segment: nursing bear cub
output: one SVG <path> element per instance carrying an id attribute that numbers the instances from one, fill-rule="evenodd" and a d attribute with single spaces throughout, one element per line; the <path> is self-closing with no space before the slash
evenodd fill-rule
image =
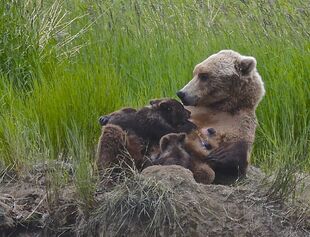
<path id="1" fill-rule="evenodd" d="M 150 105 L 138 110 L 130 108 L 125 108 L 105 116 L 100 117 L 99 122 L 103 127 L 101 136 L 99 140 L 97 156 L 97 164 L 99 168 L 109 167 L 111 165 L 124 161 L 128 164 L 128 160 L 133 159 L 135 166 L 140 170 L 151 164 L 147 157 L 158 148 L 159 142 L 162 136 L 171 133 L 189 133 L 196 129 L 196 125 L 189 121 L 190 116 L 190 112 L 184 108 L 182 104 L 176 100 L 172 99 L 159 99 L 150 101 Z"/>
<path id="2" fill-rule="evenodd" d="M 196 128 L 196 125 L 189 121 L 190 116 L 190 112 L 184 108 L 184 107 L 181 103 L 174 99 L 158 99 L 150 101 L 150 106 L 143 107 L 143 108 L 137 111 L 137 110 L 130 108 L 125 108 L 118 111 L 114 112 L 109 115 L 100 117 L 99 121 L 102 126 L 108 124 L 112 124 L 120 126 L 124 130 L 128 132 L 133 133 L 150 143 L 150 145 L 157 144 L 162 136 L 169 133 L 178 132 L 183 132 L 187 133 L 191 131 Z"/>
<path id="3" fill-rule="evenodd" d="M 193 142 L 192 135 L 188 135 L 184 133 L 171 133 L 162 137 L 160 141 L 160 153 L 158 157 L 154 162 L 154 164 L 161 165 L 179 165 L 192 171 L 195 180 L 199 183 L 207 184 L 211 184 L 214 180 L 215 176 L 215 172 L 213 170 L 204 160 L 210 152 L 204 145 L 203 142 L 200 146 L 196 146 L 197 143 Z"/>

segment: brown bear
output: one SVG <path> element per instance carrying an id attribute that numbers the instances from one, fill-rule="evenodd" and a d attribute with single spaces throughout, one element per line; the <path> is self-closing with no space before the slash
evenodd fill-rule
<path id="1" fill-rule="evenodd" d="M 246 170 L 248 165 L 251 148 L 254 141 L 257 123 L 255 111 L 265 92 L 263 82 L 257 71 L 255 58 L 247 56 L 243 56 L 236 52 L 231 50 L 224 50 L 212 55 L 196 66 L 193 72 L 193 79 L 183 88 L 177 94 L 178 96 L 191 112 L 191 120 L 201 129 L 212 127 L 218 132 L 225 135 L 225 139 L 219 147 L 211 152 L 206 159 L 207 163 L 215 170 L 215 179 L 214 183 L 220 183 L 224 184 L 231 183 L 246 175 Z"/>
<path id="2" fill-rule="evenodd" d="M 156 152 L 160 138 L 166 134 L 176 132 L 183 132 L 188 133 L 196 129 L 196 126 L 188 120 L 190 117 L 190 112 L 184 108 L 182 104 L 176 100 L 172 99 L 159 99 L 150 101 L 150 106 L 137 110 L 129 108 L 122 109 L 106 116 L 102 116 L 99 121 L 101 125 L 105 125 L 99 140 L 97 156 L 97 164 L 100 169 L 108 165 L 119 161 L 120 153 L 127 149 L 129 154 L 135 162 L 136 167 L 140 170 L 149 164 L 147 157 L 152 153 Z"/>
<path id="3" fill-rule="evenodd" d="M 160 141 L 160 153 L 157 159 L 153 163 L 156 165 L 179 165 L 192 171 L 195 180 L 200 183 L 206 184 L 210 184 L 214 181 L 215 175 L 213 169 L 203 160 L 209 152 L 205 149 L 200 148 L 198 150 L 195 144 L 194 147 L 191 138 L 187 137 L 185 133 L 171 133 L 162 137 Z"/>
<path id="4" fill-rule="evenodd" d="M 181 103 L 174 99 L 157 99 L 150 101 L 150 106 L 146 106 L 139 110 L 137 110 L 130 108 L 121 109 L 106 116 L 101 116 L 99 120 L 101 125 L 112 124 L 120 126 L 124 130 L 128 132 L 132 132 L 151 144 L 151 145 L 158 144 L 161 137 L 166 134 L 176 132 L 183 132 L 187 133 L 197 128 L 196 125 L 189 121 L 190 116 L 190 112 L 184 108 L 184 107 Z"/>

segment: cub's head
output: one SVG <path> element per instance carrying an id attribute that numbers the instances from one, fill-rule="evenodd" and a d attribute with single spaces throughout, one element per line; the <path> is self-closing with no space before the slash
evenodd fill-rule
<path id="1" fill-rule="evenodd" d="M 256 69 L 256 62 L 255 58 L 247 56 L 243 56 L 236 52 L 231 50 L 224 50 L 212 55 L 195 67 L 193 73 L 193 79 L 183 88 L 177 93 L 178 97 L 181 99 L 184 105 L 209 107 L 223 111 L 233 113 L 243 108 L 255 109 L 265 93 L 263 81 L 262 80 Z"/>
<path id="2" fill-rule="evenodd" d="M 186 168 L 189 168 L 190 164 L 190 155 L 185 151 L 184 146 L 186 137 L 186 133 L 171 133 L 162 137 L 160 141 L 160 153 L 159 157 L 155 160 L 154 164 L 165 165 L 178 165 L 182 166 Z"/>
<path id="3" fill-rule="evenodd" d="M 183 125 L 190 123 L 189 120 L 191 113 L 191 112 L 184 108 L 184 107 L 181 103 L 174 99 L 156 99 L 150 101 L 151 108 L 159 112 L 162 118 L 166 121 L 171 125 L 176 128 Z M 196 127 L 194 126 L 196 125 L 192 124 L 193 128 Z"/>

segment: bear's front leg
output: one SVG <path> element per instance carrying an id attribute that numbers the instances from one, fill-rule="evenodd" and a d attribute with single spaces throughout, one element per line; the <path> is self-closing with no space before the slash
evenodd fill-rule
<path id="1" fill-rule="evenodd" d="M 248 155 L 250 151 L 250 144 L 244 141 L 240 141 L 228 144 L 224 144 L 218 148 L 214 150 L 206 157 L 205 162 L 210 165 L 215 172 L 216 176 L 215 179 L 215 183 L 223 184 L 233 183 L 239 178 L 246 177 L 246 171 L 248 164 Z M 227 183 L 227 180 L 231 182 Z M 223 182 L 220 180 L 224 180 Z"/>
<path id="2" fill-rule="evenodd" d="M 106 115 L 102 115 L 104 116 L 100 116 L 99 120 L 99 124 L 102 126 L 105 126 L 109 121 L 111 117 L 112 116 Z"/>

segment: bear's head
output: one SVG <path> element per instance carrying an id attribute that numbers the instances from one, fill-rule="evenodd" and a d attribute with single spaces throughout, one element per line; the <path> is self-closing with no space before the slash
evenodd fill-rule
<path id="1" fill-rule="evenodd" d="M 159 112 L 162 118 L 174 127 L 177 127 L 181 125 L 181 126 L 189 122 L 188 120 L 190 117 L 191 113 L 189 110 L 185 109 L 183 105 L 178 101 L 174 99 L 155 99 L 150 101 L 151 108 L 155 111 Z"/>
<path id="2" fill-rule="evenodd" d="M 186 133 L 171 133 L 162 137 L 160 141 L 160 154 L 158 158 L 154 161 L 154 164 L 159 165 L 178 165 L 182 166 L 186 168 L 189 168 L 191 159 L 189 154 L 185 151 L 184 146 L 186 137 Z"/>
<path id="3" fill-rule="evenodd" d="M 193 73 L 193 79 L 183 88 L 177 93 L 178 96 L 182 101 L 184 105 L 193 106 L 201 106 L 216 109 L 221 111 L 233 113 L 241 109 L 249 109 L 254 110 L 264 95 L 265 91 L 263 82 L 256 69 L 256 62 L 255 58 L 247 56 L 243 56 L 236 52 L 231 50 L 224 50 L 212 55 L 195 67 Z"/>

